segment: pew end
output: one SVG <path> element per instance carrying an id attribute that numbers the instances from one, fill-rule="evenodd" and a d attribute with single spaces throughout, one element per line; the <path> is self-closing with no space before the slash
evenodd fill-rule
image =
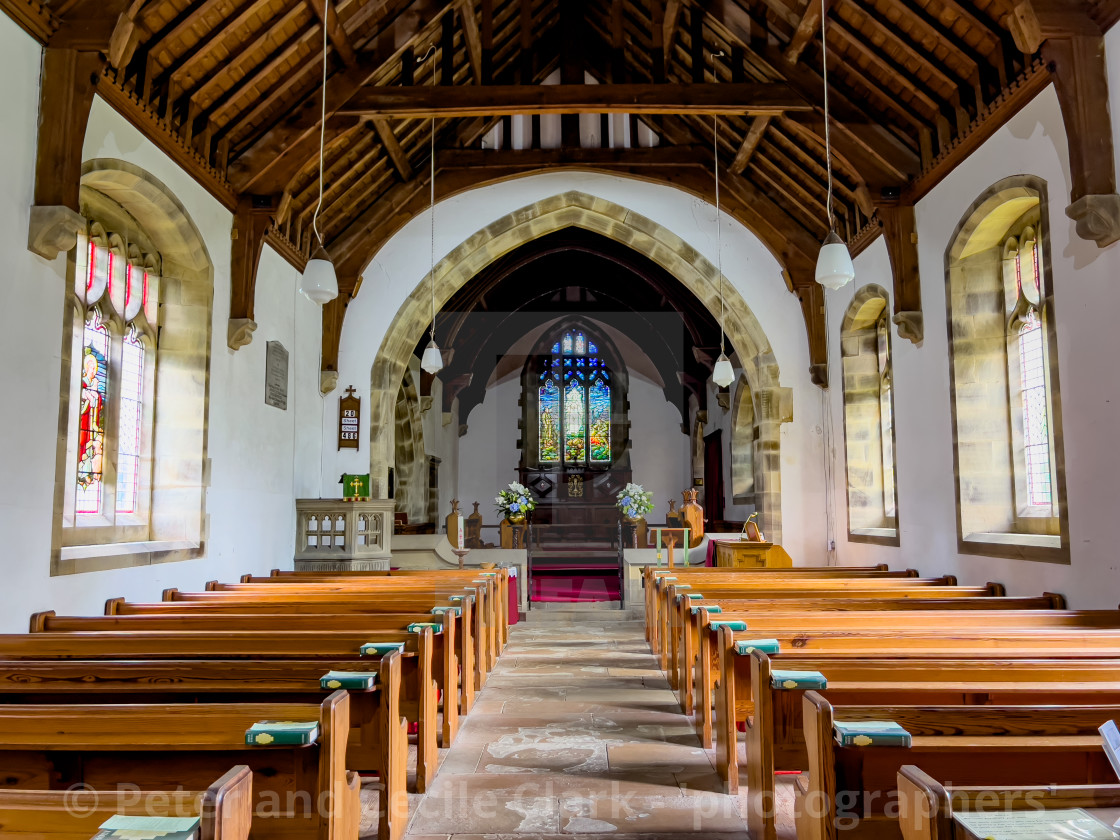
<path id="1" fill-rule="evenodd" d="M 220 583 L 217 579 L 205 581 L 204 590 L 207 591 L 217 591 L 222 588 Z"/>
<path id="2" fill-rule="evenodd" d="M 161 601 L 175 601 L 179 592 L 177 587 L 163 589 L 161 596 Z"/>
<path id="3" fill-rule="evenodd" d="M 45 632 L 47 619 L 54 617 L 57 613 L 53 610 L 34 612 L 30 617 L 29 626 L 29 633 L 35 633 Z"/>
<path id="4" fill-rule="evenodd" d="M 1068 608 L 1066 599 L 1064 595 L 1058 593 L 1044 592 L 1042 597 L 1050 599 L 1052 605 L 1052 609 L 1057 610 L 1064 610 Z"/>
<path id="5" fill-rule="evenodd" d="M 251 826 L 253 802 L 252 795 L 252 772 L 247 765 L 236 765 L 204 792 L 202 799 L 202 828 L 199 840 L 247 840 Z"/>
<path id="6" fill-rule="evenodd" d="M 250 583 L 253 576 L 251 573 L 246 573 L 241 576 L 239 580 L 242 583 Z"/>
<path id="7" fill-rule="evenodd" d="M 123 597 L 108 598 L 105 603 L 104 615 L 109 616 L 120 614 L 121 607 L 127 600 Z"/>
<path id="8" fill-rule="evenodd" d="M 903 765 L 897 775 L 899 828 L 905 840 L 949 840 L 952 836 L 950 823 L 951 809 L 948 793 L 941 784 L 914 765 Z"/>
<path id="9" fill-rule="evenodd" d="M 996 582 L 990 582 L 990 581 L 985 584 L 991 596 L 1001 597 L 1005 597 L 1007 593 L 1004 584 Z"/>

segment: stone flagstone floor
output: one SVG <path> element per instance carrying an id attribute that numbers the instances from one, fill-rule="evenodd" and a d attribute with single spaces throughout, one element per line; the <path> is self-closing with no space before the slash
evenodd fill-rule
<path id="1" fill-rule="evenodd" d="M 644 640 L 642 622 L 620 612 L 587 610 L 566 618 L 537 614 L 512 628 L 510 642 L 451 748 L 443 754 L 439 773 L 428 795 L 413 798 L 408 836 L 414 840 L 531 840 L 538 838 L 627 836 L 628 840 L 694 838 L 709 840 L 748 840 L 743 814 L 744 799 L 722 795 L 709 753 L 704 751 Z"/>

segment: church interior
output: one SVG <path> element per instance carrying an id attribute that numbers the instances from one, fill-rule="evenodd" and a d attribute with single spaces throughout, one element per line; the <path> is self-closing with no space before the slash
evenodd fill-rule
<path id="1" fill-rule="evenodd" d="M 1120 494 L 1120 331 L 1119 131 L 1120 2 L 1109 0 L 0 0 L 0 224 L 13 316 L 4 320 L 1 437 L 13 447 L 0 472 L 0 839 L 475 840 L 621 836 L 642 840 L 933 840 L 1120 835 L 1120 569 L 1112 527 Z"/>

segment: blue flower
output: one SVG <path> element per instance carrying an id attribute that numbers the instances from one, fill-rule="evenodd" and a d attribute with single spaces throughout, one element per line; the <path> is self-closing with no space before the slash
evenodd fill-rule
<path id="1" fill-rule="evenodd" d="M 520 496 L 522 497 L 519 497 L 518 501 L 520 505 L 524 505 L 528 502 L 524 496 Z"/>
<path id="2" fill-rule="evenodd" d="M 631 496 L 627 496 L 622 499 L 623 504 L 627 506 L 630 506 L 632 502 Z"/>
<path id="3" fill-rule="evenodd" d="M 510 505 L 510 511 L 515 513 L 519 512 L 520 508 L 518 504 L 514 503 Z"/>
<path id="4" fill-rule="evenodd" d="M 628 517 L 632 518 L 636 518 L 636 511 L 633 507 L 629 507 L 626 511 Z"/>

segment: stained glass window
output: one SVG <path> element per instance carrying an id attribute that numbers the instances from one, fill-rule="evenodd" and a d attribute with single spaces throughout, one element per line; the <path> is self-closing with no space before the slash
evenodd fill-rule
<path id="1" fill-rule="evenodd" d="M 551 356 L 543 357 L 537 393 L 539 442 L 538 459 L 541 463 L 594 464 L 609 464 L 611 460 L 611 398 L 610 373 L 604 361 L 598 357 L 598 347 L 581 331 L 568 331 L 552 345 Z"/>
<path id="2" fill-rule="evenodd" d="M 589 390 L 589 404 L 590 462 L 607 462 L 611 461 L 610 430 L 610 388 L 603 376 L 597 376 Z"/>
<path id="3" fill-rule="evenodd" d="M 577 376 L 569 379 L 565 389 L 564 427 L 565 457 L 566 462 L 579 462 L 584 460 L 586 449 L 586 416 L 585 389 Z"/>
<path id="4" fill-rule="evenodd" d="M 108 396 L 108 380 L 110 335 L 96 314 L 85 324 L 81 369 L 77 458 L 78 456 L 76 513 L 101 513 L 101 508 L 104 464 L 106 403 Z"/>
<path id="5" fill-rule="evenodd" d="M 539 389 L 539 460 L 543 462 L 556 462 L 560 460 L 559 453 L 560 425 L 559 402 L 559 390 L 554 379 L 551 375 L 547 375 L 547 379 Z"/>
<path id="6" fill-rule="evenodd" d="M 122 340 L 120 394 L 120 408 L 117 471 L 117 486 L 116 509 L 118 513 L 135 513 L 138 507 L 143 413 L 144 351 L 143 343 L 132 332 Z"/>
<path id="7" fill-rule="evenodd" d="M 1019 333 L 1018 345 L 1020 365 L 1024 447 L 1028 500 L 1030 505 L 1051 506 L 1052 500 L 1048 416 L 1042 324 L 1035 310 L 1031 309 Z"/>

